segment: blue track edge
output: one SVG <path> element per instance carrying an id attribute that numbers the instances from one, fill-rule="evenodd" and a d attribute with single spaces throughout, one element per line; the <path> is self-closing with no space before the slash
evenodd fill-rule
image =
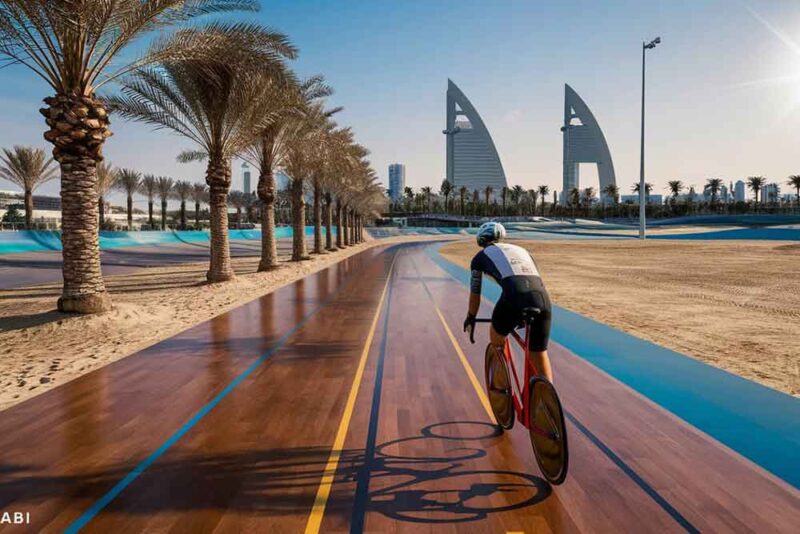
<path id="1" fill-rule="evenodd" d="M 664 408 L 795 487 L 800 489 L 800 400 L 621 331 L 558 306 L 554 306 L 551 339 Z M 427 247 L 428 254 L 439 266 L 468 288 L 469 272 L 441 256 L 438 250 L 447 243 L 439 243 Z M 494 301 L 500 296 L 500 289 L 495 283 L 483 285 L 484 296 Z"/>

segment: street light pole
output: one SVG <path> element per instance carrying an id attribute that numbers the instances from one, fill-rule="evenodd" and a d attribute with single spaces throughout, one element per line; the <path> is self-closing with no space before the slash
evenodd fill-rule
<path id="1" fill-rule="evenodd" d="M 641 133 L 640 156 L 639 206 L 639 235 L 640 239 L 646 239 L 646 197 L 645 174 L 645 70 L 646 66 L 645 59 L 647 50 L 655 48 L 661 41 L 661 37 L 657 37 L 649 43 L 642 43 L 642 89 L 641 112 Z"/>

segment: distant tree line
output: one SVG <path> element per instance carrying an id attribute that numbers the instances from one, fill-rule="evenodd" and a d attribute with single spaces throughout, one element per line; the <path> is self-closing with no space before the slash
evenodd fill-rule
<path id="1" fill-rule="evenodd" d="M 526 189 L 519 185 L 505 187 L 496 192 L 491 186 L 472 190 L 463 186 L 457 189 L 445 179 L 436 193 L 431 187 L 423 187 L 416 191 L 406 186 L 400 199 L 389 204 L 393 213 L 417 214 L 430 213 L 491 217 L 502 216 L 525 216 L 613 218 L 638 216 L 638 202 L 621 202 L 619 188 L 614 185 L 605 186 L 599 193 L 595 187 L 576 188 L 569 191 L 563 204 L 559 203 L 556 191 L 550 197 L 550 188 L 544 184 L 532 189 Z M 790 175 L 786 183 L 796 193 L 793 205 L 781 201 L 779 189 L 771 188 L 768 198 L 764 198 L 767 187 L 767 178 L 760 176 L 747 177 L 746 188 L 752 192 L 752 199 L 741 201 L 733 201 L 733 191 L 728 191 L 729 199 L 725 200 L 720 197 L 725 181 L 717 178 L 707 179 L 700 194 L 694 185 L 687 186 L 680 180 L 669 181 L 666 190 L 668 194 L 663 204 L 650 204 L 653 184 L 645 183 L 645 193 L 648 217 L 669 217 L 702 214 L 721 214 L 770 213 L 800 211 L 800 175 Z M 640 189 L 638 182 L 630 190 L 637 195 Z"/>

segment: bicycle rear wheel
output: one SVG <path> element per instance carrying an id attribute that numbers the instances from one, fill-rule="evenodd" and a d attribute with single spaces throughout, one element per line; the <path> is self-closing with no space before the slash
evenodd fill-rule
<path id="1" fill-rule="evenodd" d="M 535 377 L 531 379 L 530 388 L 529 433 L 536 460 L 543 475 L 551 484 L 556 485 L 563 483 L 567 475 L 568 467 L 568 451 L 567 436 L 562 407 L 554 386 L 546 379 L 542 377 Z"/>
<path id="2" fill-rule="evenodd" d="M 496 422 L 501 428 L 508 430 L 513 427 L 515 418 L 510 378 L 505 359 L 490 343 L 486 348 L 485 359 L 485 378 L 487 394 Z"/>

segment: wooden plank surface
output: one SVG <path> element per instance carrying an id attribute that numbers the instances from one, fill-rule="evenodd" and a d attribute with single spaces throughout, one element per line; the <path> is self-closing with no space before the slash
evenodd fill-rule
<path id="1" fill-rule="evenodd" d="M 21 527 L 1 525 L 7 531 L 62 531 L 94 509 L 83 530 L 89 532 L 303 532 L 338 430 L 345 429 L 346 437 L 319 531 L 544 532 L 740 531 L 791 532 L 800 522 L 800 498 L 797 491 L 557 345 L 552 348 L 558 390 L 569 413 L 570 474 L 565 484 L 553 489 L 539 476 L 525 430 L 520 426 L 502 436 L 496 432 L 457 352 L 482 382 L 484 341 L 471 346 L 461 332 L 467 290 L 430 260 L 421 245 L 375 248 L 191 329 L 175 337 L 0 413 L 0 511 L 30 511 L 32 524 Z M 356 385 L 353 381 L 364 348 L 368 351 L 365 370 Z M 345 400 L 356 387 L 352 418 L 345 421 Z"/>

